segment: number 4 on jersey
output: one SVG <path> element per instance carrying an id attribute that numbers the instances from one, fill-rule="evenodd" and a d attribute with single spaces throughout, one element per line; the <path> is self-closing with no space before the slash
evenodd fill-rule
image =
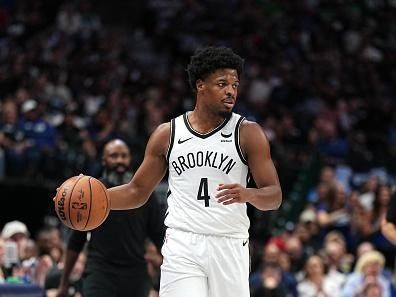
<path id="1" fill-rule="evenodd" d="M 205 202 L 205 207 L 209 207 L 209 201 L 210 197 L 208 191 L 208 179 L 206 178 L 201 178 L 201 179 L 197 196 L 197 200 L 204 200 Z"/>

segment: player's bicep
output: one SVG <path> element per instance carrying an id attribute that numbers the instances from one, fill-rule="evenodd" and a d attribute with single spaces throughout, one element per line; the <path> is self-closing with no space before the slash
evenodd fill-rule
<path id="1" fill-rule="evenodd" d="M 165 173 L 166 169 L 165 161 L 160 157 L 147 152 L 145 154 L 144 160 L 139 168 L 135 174 L 133 182 L 136 186 L 146 188 L 152 188 L 161 181 Z"/>
<path id="2" fill-rule="evenodd" d="M 157 184 L 162 180 L 167 170 L 167 165 L 165 157 L 166 152 L 167 144 L 169 140 L 169 132 L 167 128 L 166 124 L 162 125 L 154 131 L 147 144 L 143 161 L 131 181 L 135 187 L 141 191 L 145 192 L 150 189 L 154 189 Z M 152 190 L 148 193 L 143 194 L 151 194 Z"/>
<path id="3" fill-rule="evenodd" d="M 245 152 L 251 174 L 258 188 L 271 185 L 279 185 L 279 179 L 273 162 L 271 156 L 269 143 L 264 133 L 258 124 L 249 122 L 244 125 L 241 132 L 241 143 L 242 147 Z"/>

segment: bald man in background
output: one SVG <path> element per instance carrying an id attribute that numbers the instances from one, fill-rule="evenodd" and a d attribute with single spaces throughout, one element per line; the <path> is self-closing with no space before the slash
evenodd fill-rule
<path id="1" fill-rule="evenodd" d="M 148 296 L 153 287 L 152 281 L 147 270 L 147 262 L 144 258 L 147 239 L 153 242 L 159 251 L 163 241 L 164 232 L 163 215 L 160 209 L 157 199 L 150 199 L 142 208 L 118 211 L 111 211 L 106 221 L 96 229 L 91 231 L 90 239 L 87 248 L 87 260 L 83 280 L 83 297 L 125 297 L 129 296 L 144 297 Z M 103 175 L 100 179 L 108 188 L 128 182 L 133 175 L 130 168 L 132 157 L 129 149 L 125 142 L 119 139 L 115 139 L 105 144 L 102 157 Z M 59 286 L 58 297 L 69 297 L 69 279 L 75 263 L 87 240 L 87 233 L 73 230 L 68 241 L 64 267 Z"/>

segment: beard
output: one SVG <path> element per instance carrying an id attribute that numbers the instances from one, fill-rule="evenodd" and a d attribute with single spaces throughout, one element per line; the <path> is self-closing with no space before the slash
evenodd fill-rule
<path id="1" fill-rule="evenodd" d="M 130 181 L 133 175 L 132 171 L 117 172 L 116 170 L 112 169 L 105 169 L 103 173 L 103 177 L 110 187 L 117 186 L 127 183 Z"/>
<path id="2" fill-rule="evenodd" d="M 218 115 L 225 119 L 230 117 L 232 113 L 232 110 L 228 110 L 230 111 L 221 111 L 217 114 L 220 114 Z"/>

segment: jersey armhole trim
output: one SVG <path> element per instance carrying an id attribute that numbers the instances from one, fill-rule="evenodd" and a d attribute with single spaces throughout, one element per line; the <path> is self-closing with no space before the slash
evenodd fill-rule
<path id="1" fill-rule="evenodd" d="M 175 119 L 172 119 L 170 125 L 170 132 L 169 141 L 168 150 L 166 156 L 166 160 L 169 164 L 169 160 L 170 154 L 174 144 L 175 132 Z"/>
<path id="2" fill-rule="evenodd" d="M 242 151 L 240 144 L 240 126 L 243 120 L 245 120 L 245 117 L 241 116 L 240 117 L 237 122 L 235 129 L 235 134 L 234 132 L 236 149 L 241 160 L 245 165 L 248 165 L 247 159 L 245 157 Z"/>

